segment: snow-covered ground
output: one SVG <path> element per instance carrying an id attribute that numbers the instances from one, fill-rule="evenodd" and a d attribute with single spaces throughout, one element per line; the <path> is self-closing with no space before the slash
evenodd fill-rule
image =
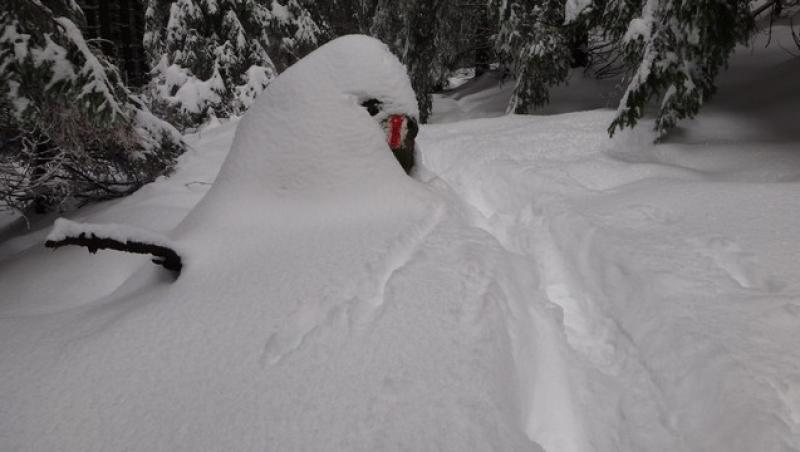
<path id="1" fill-rule="evenodd" d="M 307 450 L 750 451 L 800 451 L 800 265 L 800 131 L 798 127 L 800 62 L 773 44 L 787 36 L 778 28 L 769 49 L 759 43 L 739 51 L 715 101 L 657 146 L 645 127 L 607 139 L 612 110 L 583 110 L 614 105 L 603 85 L 576 78 L 571 89 L 558 90 L 548 116 L 501 116 L 509 89 L 486 78 L 461 85 L 436 100 L 434 124 L 422 128 L 418 141 L 424 167 L 413 182 L 378 147 L 380 128 L 353 128 L 354 137 L 339 149 L 325 147 L 325 127 L 304 130 L 308 145 L 285 143 L 294 152 L 263 158 L 246 150 L 269 145 L 276 119 L 267 107 L 248 117 L 218 184 L 199 206 L 229 151 L 238 122 L 216 126 L 189 138 L 194 149 L 182 157 L 177 174 L 153 183 L 128 198 L 83 209 L 70 217 L 75 221 L 128 224 L 168 235 L 185 254 L 187 267 L 177 280 L 142 257 L 74 249 L 46 250 L 42 244 L 49 227 L 0 242 L 0 450 L 49 451 Z M 345 101 L 334 110 L 347 121 L 373 121 L 350 110 Z M 297 132 L 301 120 L 290 113 L 278 129 Z"/>

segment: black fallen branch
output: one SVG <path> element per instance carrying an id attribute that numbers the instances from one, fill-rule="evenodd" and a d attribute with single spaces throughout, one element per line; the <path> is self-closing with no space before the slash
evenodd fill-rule
<path id="1" fill-rule="evenodd" d="M 85 247 L 93 254 L 102 249 L 108 249 L 138 254 L 148 254 L 156 257 L 152 260 L 155 264 L 160 265 L 169 270 L 180 273 L 182 266 L 182 261 L 180 256 L 172 249 L 164 246 L 128 240 L 124 242 L 114 239 L 99 237 L 93 234 L 82 233 L 77 236 L 69 236 L 57 241 L 49 240 L 45 241 L 45 246 L 49 248 L 59 248 L 65 246 L 73 245 Z"/>

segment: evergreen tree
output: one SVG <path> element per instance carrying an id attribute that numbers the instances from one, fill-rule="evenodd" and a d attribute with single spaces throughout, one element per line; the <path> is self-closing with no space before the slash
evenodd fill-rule
<path id="1" fill-rule="evenodd" d="M 542 106 L 549 102 L 549 87 L 562 83 L 567 79 L 572 62 L 572 50 L 570 46 L 570 27 L 564 26 L 564 0 L 503 0 L 493 2 L 499 30 L 495 40 L 496 52 L 501 62 L 509 68 L 517 82 L 507 110 L 517 113 L 529 113 L 534 109 Z"/>
<path id="2" fill-rule="evenodd" d="M 448 72 L 457 65 L 466 48 L 474 42 L 465 31 L 475 27 L 475 12 L 480 10 L 460 1 L 434 0 L 379 0 L 375 10 L 375 14 L 370 33 L 385 42 L 406 66 L 419 103 L 421 121 L 426 122 L 432 108 L 432 93 L 443 86 Z"/>
<path id="3" fill-rule="evenodd" d="M 623 127 L 634 126 L 643 115 L 646 106 L 653 100 L 659 100 L 655 127 L 660 136 L 675 126 L 678 120 L 694 116 L 715 91 L 714 80 L 727 61 L 736 44 L 747 40 L 754 28 L 749 0 L 502 0 L 495 3 L 500 30 L 496 41 L 498 57 L 513 71 L 517 84 L 509 109 L 518 112 L 526 112 L 547 103 L 549 88 L 566 80 L 570 66 L 585 57 L 589 64 L 601 64 L 598 73 L 611 74 L 622 73 L 625 90 L 616 116 L 609 129 L 610 134 Z M 583 56 L 581 50 L 590 35 L 602 44 L 594 50 L 603 53 Z"/>
<path id="4" fill-rule="evenodd" d="M 408 12 L 408 10 L 415 2 L 412 0 L 379 0 L 375 10 L 375 14 L 370 29 L 370 34 L 375 37 L 380 39 L 391 48 L 394 53 L 402 58 L 405 44 L 407 32 L 404 17 Z"/>
<path id="5" fill-rule="evenodd" d="M 176 130 L 153 116 L 124 86 L 118 70 L 96 49 L 88 46 L 78 27 L 83 15 L 73 0 L 7 0 L 0 14 L 0 25 L 4 31 L 0 35 L 0 205 L 23 211 L 33 206 L 38 211 L 69 207 L 72 203 L 103 199 L 127 194 L 169 170 L 184 147 Z"/>
<path id="6" fill-rule="evenodd" d="M 181 126 L 193 126 L 212 116 L 225 117 L 243 112 L 276 74 L 316 47 L 322 32 L 309 11 L 296 0 L 275 1 L 253 0 L 148 0 L 146 15 L 145 49 L 154 71 L 152 95 L 155 104 Z"/>
<path id="7" fill-rule="evenodd" d="M 635 125 L 643 115 L 643 111 L 649 100 L 658 99 L 659 104 L 655 127 L 658 134 L 662 135 L 675 126 L 678 120 L 695 116 L 701 107 L 716 91 L 715 80 L 719 72 L 726 64 L 737 43 L 744 43 L 750 35 L 753 25 L 749 0 L 697 0 L 689 2 L 675 0 L 647 0 L 642 4 L 637 17 L 632 18 L 619 40 L 627 62 L 633 70 L 616 116 L 609 129 L 612 135 L 617 128 Z M 615 32 L 620 34 L 622 27 L 617 25 Z M 614 8 L 619 1 L 606 5 Z"/>
<path id="8" fill-rule="evenodd" d="M 312 11 L 315 18 L 320 25 L 324 24 L 331 36 L 342 36 L 350 34 L 368 34 L 372 23 L 372 19 L 377 5 L 377 0 L 328 0 L 324 1 L 306 0 L 306 7 Z"/>
<path id="9" fill-rule="evenodd" d="M 81 27 L 85 38 L 89 41 L 95 40 L 104 53 L 120 70 L 127 85 L 139 87 L 149 81 L 149 69 L 146 64 L 143 46 L 143 41 L 145 10 L 143 0 L 76 0 L 85 16 L 85 25 Z"/>
<path id="10" fill-rule="evenodd" d="M 491 10 L 489 2 L 482 4 L 479 2 L 473 5 L 474 9 L 470 17 L 469 25 L 471 32 L 467 38 L 469 41 L 466 51 L 472 54 L 476 77 L 480 76 L 489 71 L 492 64 L 496 62 L 493 40 L 498 33 L 498 29 L 497 25 L 492 19 L 491 14 Z"/>

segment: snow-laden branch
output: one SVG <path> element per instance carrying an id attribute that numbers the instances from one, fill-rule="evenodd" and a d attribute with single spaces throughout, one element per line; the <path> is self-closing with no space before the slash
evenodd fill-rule
<path id="1" fill-rule="evenodd" d="M 169 239 L 160 234 L 131 226 L 115 224 L 96 224 L 78 223 L 60 217 L 55 223 L 53 229 L 46 239 L 45 246 L 49 248 L 57 248 L 70 245 L 85 246 L 92 254 L 101 249 L 109 249 L 138 254 L 149 254 L 154 256 L 153 262 L 168 269 L 179 273 L 182 268 L 182 259 Z"/>

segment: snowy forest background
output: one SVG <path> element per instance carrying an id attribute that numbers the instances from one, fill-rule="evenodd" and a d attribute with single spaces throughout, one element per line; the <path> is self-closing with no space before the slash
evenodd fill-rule
<path id="1" fill-rule="evenodd" d="M 325 42 L 342 35 L 357 33 L 372 35 L 387 43 L 406 66 L 419 101 L 422 123 L 431 114 L 431 94 L 446 88 L 449 74 L 460 68 L 474 68 L 476 74 L 492 71 L 515 86 L 507 111 L 528 114 L 548 103 L 550 88 L 565 83 L 572 68 L 582 68 L 589 77 L 618 80 L 618 109 L 608 133 L 636 125 L 644 115 L 654 115 L 657 134 L 662 137 L 682 119 L 693 117 L 715 92 L 715 80 L 737 44 L 746 43 L 757 29 L 767 27 L 777 18 L 793 16 L 800 7 L 798 0 L 484 0 L 6 0 L 0 17 L 0 206 L 23 213 L 66 210 L 88 202 L 126 195 L 172 169 L 178 156 L 186 149 L 181 135 L 209 121 L 241 115 L 277 74 Z M 797 48 L 786 50 L 800 55 L 800 34 L 794 33 Z"/>

